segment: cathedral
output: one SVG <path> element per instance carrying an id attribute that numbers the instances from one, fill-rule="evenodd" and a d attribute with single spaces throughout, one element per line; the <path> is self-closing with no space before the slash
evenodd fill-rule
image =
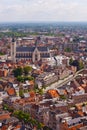
<path id="1" fill-rule="evenodd" d="M 16 42 L 13 38 L 12 40 L 11 45 L 11 60 L 14 62 L 23 60 L 27 60 L 33 62 L 34 63 L 40 61 L 40 60 L 45 61 L 49 60 L 50 56 L 51 58 L 51 53 L 48 47 L 42 46 L 44 47 L 40 46 L 39 47 L 37 46 L 38 45 L 29 47 L 25 46 L 18 46 L 17 48 Z"/>

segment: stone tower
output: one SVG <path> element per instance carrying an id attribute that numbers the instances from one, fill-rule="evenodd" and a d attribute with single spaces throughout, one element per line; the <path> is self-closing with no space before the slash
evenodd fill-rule
<path id="1" fill-rule="evenodd" d="M 15 64 L 16 60 L 16 43 L 14 38 L 12 38 L 11 47 L 11 58 L 12 62 L 14 62 Z"/>

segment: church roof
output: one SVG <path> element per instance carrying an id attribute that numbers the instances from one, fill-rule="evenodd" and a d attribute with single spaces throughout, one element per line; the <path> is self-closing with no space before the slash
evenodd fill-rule
<path id="1" fill-rule="evenodd" d="M 16 54 L 16 58 L 32 58 L 32 56 L 17 56 Z"/>
<path id="2" fill-rule="evenodd" d="M 16 50 L 18 52 L 33 52 L 34 51 L 36 47 L 17 47 Z M 48 51 L 48 47 L 37 47 L 38 50 L 42 52 L 43 51 Z"/>
<path id="3" fill-rule="evenodd" d="M 37 47 L 39 51 L 48 51 L 48 47 Z"/>
<path id="4" fill-rule="evenodd" d="M 50 54 L 46 54 L 41 56 L 43 58 L 49 58 L 50 56 Z"/>
<path id="5" fill-rule="evenodd" d="M 36 47 L 17 47 L 16 50 L 18 52 L 33 52 L 35 48 Z"/>

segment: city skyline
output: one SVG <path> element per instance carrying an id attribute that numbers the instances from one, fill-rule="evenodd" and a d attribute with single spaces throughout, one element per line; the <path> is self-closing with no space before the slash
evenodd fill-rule
<path id="1" fill-rule="evenodd" d="M 87 21 L 86 13 L 87 11 L 87 1 L 85 0 L 84 1 L 83 3 L 83 0 L 72 0 L 74 1 L 68 0 L 1 0 L 0 7 L 0 22 L 21 22 L 19 21 L 26 22 L 30 22 L 34 21 L 39 22 L 45 22 L 47 21 L 52 22 L 56 21 L 60 22 L 62 21 L 64 22 L 69 21 L 69 22 L 73 21 L 78 22 L 78 21 L 82 22 Z"/>

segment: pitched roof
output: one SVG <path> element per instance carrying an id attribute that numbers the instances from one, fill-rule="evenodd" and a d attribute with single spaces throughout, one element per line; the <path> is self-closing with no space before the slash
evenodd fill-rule
<path id="1" fill-rule="evenodd" d="M 19 125 L 18 125 L 13 129 L 16 130 L 20 130 L 21 126 Z"/>
<path id="2" fill-rule="evenodd" d="M 16 50 L 18 52 L 33 52 L 35 48 L 36 47 L 17 47 Z"/>
<path id="3" fill-rule="evenodd" d="M 24 125 L 19 129 L 21 130 L 25 130 L 25 126 Z"/>
<path id="4" fill-rule="evenodd" d="M 4 114 L 0 115 L 0 120 L 2 120 L 10 118 L 10 116 L 7 112 L 7 114 Z"/>
<path id="5" fill-rule="evenodd" d="M 20 56 L 16 55 L 16 58 L 32 58 L 32 56 Z"/>
<path id="6" fill-rule="evenodd" d="M 15 117 L 11 117 L 6 119 L 5 119 L 3 123 L 6 124 L 11 123 L 15 123 L 19 121 L 20 120 Z"/>
<path id="7" fill-rule="evenodd" d="M 25 46 L 27 47 L 21 46 L 19 47 L 17 47 L 16 50 L 18 52 L 33 52 L 34 51 L 36 47 L 29 47 Z M 48 47 L 43 47 L 45 46 L 41 47 L 37 47 L 38 50 L 42 52 L 43 51 L 48 51 Z"/>
<path id="8" fill-rule="evenodd" d="M 48 92 L 47 93 L 53 98 L 59 97 L 59 95 L 57 91 L 55 90 L 48 90 Z"/>
<path id="9" fill-rule="evenodd" d="M 48 51 L 48 47 L 37 47 L 39 51 L 42 51 L 40 52 L 44 51 Z"/>
<path id="10" fill-rule="evenodd" d="M 8 94 L 12 96 L 13 95 L 15 95 L 15 89 L 13 88 L 9 88 L 7 91 Z"/>

